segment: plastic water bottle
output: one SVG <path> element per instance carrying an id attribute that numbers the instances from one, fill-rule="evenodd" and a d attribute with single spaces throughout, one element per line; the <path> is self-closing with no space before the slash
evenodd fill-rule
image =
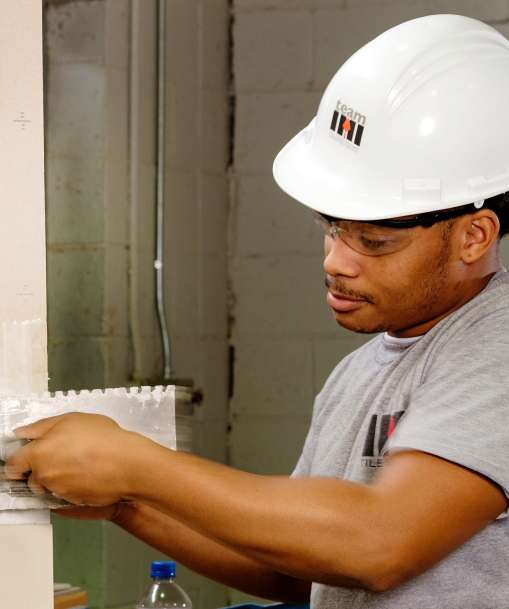
<path id="1" fill-rule="evenodd" d="M 176 564 L 172 561 L 155 561 L 151 563 L 151 577 L 153 581 L 142 600 L 137 604 L 136 609 L 156 608 L 159 609 L 192 609 L 192 604 L 190 599 L 184 590 L 175 582 L 176 570 Z"/>

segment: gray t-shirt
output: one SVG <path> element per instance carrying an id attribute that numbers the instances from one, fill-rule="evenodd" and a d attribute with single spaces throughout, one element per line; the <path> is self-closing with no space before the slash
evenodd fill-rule
<path id="1" fill-rule="evenodd" d="M 509 495 L 509 272 L 500 271 L 483 291 L 461 308 L 440 322 L 416 342 L 394 343 L 379 335 L 343 360 L 331 374 L 315 402 L 312 422 L 303 451 L 293 475 L 334 477 L 368 484 L 383 464 L 383 456 L 387 451 L 405 448 L 421 450 L 460 464 L 493 480 Z M 509 605 L 509 521 L 505 512 L 493 522 L 426 572 L 389 591 L 378 593 L 363 590 L 313 584 L 311 598 L 313 609 L 507 609 Z"/>

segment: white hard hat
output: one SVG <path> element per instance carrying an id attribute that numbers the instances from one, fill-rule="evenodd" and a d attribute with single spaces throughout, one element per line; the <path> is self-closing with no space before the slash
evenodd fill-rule
<path id="1" fill-rule="evenodd" d="M 307 206 L 329 216 L 358 220 L 379 220 L 446 209 L 480 201 L 509 190 L 509 42 L 493 28 L 477 20 L 457 15 L 434 15 L 406 22 L 387 31 L 368 43 L 347 60 L 332 79 L 323 96 L 315 118 L 282 149 L 275 159 L 273 169 L 275 180 L 285 192 Z"/>

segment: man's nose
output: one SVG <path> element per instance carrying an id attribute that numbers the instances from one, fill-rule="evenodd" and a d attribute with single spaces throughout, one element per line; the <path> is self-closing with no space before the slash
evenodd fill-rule
<path id="1" fill-rule="evenodd" d="M 361 255 L 352 250 L 340 237 L 325 237 L 324 248 L 325 256 L 323 266 L 325 273 L 332 276 L 336 276 L 357 277 L 360 273 L 360 266 L 357 259 Z"/>

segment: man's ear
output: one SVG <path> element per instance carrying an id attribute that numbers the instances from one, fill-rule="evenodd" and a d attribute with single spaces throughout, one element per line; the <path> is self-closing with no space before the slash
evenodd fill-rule
<path id="1" fill-rule="evenodd" d="M 489 209 L 482 209 L 472 215 L 465 217 L 461 225 L 463 232 L 463 236 L 461 252 L 461 259 L 467 264 L 475 263 L 487 253 L 498 238 L 500 227 L 499 219 L 496 213 Z"/>

